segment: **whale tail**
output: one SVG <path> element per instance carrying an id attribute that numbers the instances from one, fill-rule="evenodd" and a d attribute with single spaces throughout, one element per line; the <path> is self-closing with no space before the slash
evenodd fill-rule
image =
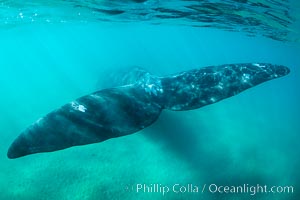
<path id="1" fill-rule="evenodd" d="M 8 158 L 16 158 L 36 153 L 55 151 L 75 146 L 101 142 L 108 139 L 122 136 L 134 133 L 145 128 L 155 122 L 163 109 L 167 109 L 178 111 L 196 109 L 219 101 L 225 99 L 266 81 L 287 75 L 290 71 L 287 67 L 279 65 L 275 65 L 264 63 L 245 63 L 243 64 L 235 64 L 205 67 L 198 69 L 187 71 L 173 75 L 164 77 L 159 77 L 151 74 L 141 69 L 134 71 L 123 78 L 123 86 L 101 90 L 77 99 L 48 114 L 23 131 L 10 147 L 7 154 Z"/>
<path id="2" fill-rule="evenodd" d="M 245 90 L 253 87 L 267 81 L 287 75 L 290 71 L 290 69 L 281 65 L 275 65 L 267 63 L 242 63 L 240 64 L 230 64 L 215 66 L 210 66 L 184 72 L 172 76 L 164 77 L 161 81 L 165 92 L 164 108 L 176 111 L 189 110 L 196 109 L 207 105 L 212 104 L 235 95 Z"/>

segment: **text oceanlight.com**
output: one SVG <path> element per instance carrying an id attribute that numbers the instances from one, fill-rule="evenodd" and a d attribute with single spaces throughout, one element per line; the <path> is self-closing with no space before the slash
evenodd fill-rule
<path id="1" fill-rule="evenodd" d="M 181 184 L 177 183 L 172 185 L 154 184 L 136 184 L 132 186 L 132 191 L 139 193 L 159 193 L 163 195 L 170 193 L 201 193 L 224 194 L 244 194 L 255 195 L 259 193 L 271 193 L 278 194 L 282 193 L 291 194 L 295 191 L 293 186 L 272 186 L 256 184 L 256 185 L 245 184 L 239 185 L 234 185 L 228 186 L 230 185 L 207 184 L 200 185 L 192 184 Z"/>

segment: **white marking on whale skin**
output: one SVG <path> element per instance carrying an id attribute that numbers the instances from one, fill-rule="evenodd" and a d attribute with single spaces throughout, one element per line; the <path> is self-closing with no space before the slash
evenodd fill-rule
<path id="1" fill-rule="evenodd" d="M 41 125 L 43 123 L 43 119 L 45 118 L 42 117 L 40 118 L 37 120 L 36 119 L 36 123 L 35 121 L 32 125 L 37 124 L 37 125 Z"/>
<path id="2" fill-rule="evenodd" d="M 157 92 L 154 87 L 156 86 L 153 84 L 146 84 L 144 90 L 145 88 L 145 91 L 151 95 L 152 93 L 156 96 L 157 96 Z"/>
<path id="3" fill-rule="evenodd" d="M 250 78 L 250 74 L 246 74 L 244 73 L 242 77 L 242 81 L 243 83 L 247 83 L 248 82 Z"/>
<path id="4" fill-rule="evenodd" d="M 261 65 L 257 63 L 253 63 L 253 65 L 258 67 L 265 68 L 266 66 L 265 65 Z"/>
<path id="5" fill-rule="evenodd" d="M 88 109 L 82 105 L 79 105 L 78 108 L 79 111 L 84 112 Z"/>
<path id="6" fill-rule="evenodd" d="M 85 112 L 87 109 L 84 105 L 78 104 L 78 103 L 73 101 L 72 103 L 71 101 L 71 106 L 76 110 L 81 112 Z"/>
<path id="7" fill-rule="evenodd" d="M 175 105 L 170 108 L 173 110 L 181 110 L 183 106 L 181 105 Z"/>
<path id="8" fill-rule="evenodd" d="M 146 93 L 149 93 L 149 95 L 153 95 L 152 94 L 156 96 L 157 96 L 159 92 L 160 93 L 162 94 L 164 91 L 161 84 L 161 81 L 157 78 L 152 77 L 150 74 L 146 74 L 145 78 L 144 79 L 140 81 L 141 85 L 144 89 Z"/>
<path id="9" fill-rule="evenodd" d="M 203 100 L 200 101 L 202 105 L 203 103 L 204 105 L 207 104 L 207 101 Z"/>
<path id="10" fill-rule="evenodd" d="M 224 85 L 221 81 L 217 86 L 218 89 L 223 90 L 224 89 L 223 85 Z"/>
<path id="11" fill-rule="evenodd" d="M 214 103 L 215 101 L 216 103 L 216 100 L 213 96 L 212 98 L 211 96 L 210 101 Z"/>

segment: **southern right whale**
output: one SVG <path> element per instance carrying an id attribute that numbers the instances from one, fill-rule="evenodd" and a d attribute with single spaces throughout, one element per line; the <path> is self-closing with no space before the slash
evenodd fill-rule
<path id="1" fill-rule="evenodd" d="M 8 150 L 7 156 L 12 159 L 36 153 L 56 151 L 74 146 L 90 144 L 104 141 L 108 139 L 123 136 L 137 132 L 152 124 L 159 116 L 163 109 L 167 109 L 178 111 L 196 109 L 219 101 L 235 95 L 247 89 L 269 80 L 281 77 L 286 75 L 291 71 L 287 67 L 280 65 L 276 65 L 265 63 L 243 63 L 241 64 L 231 64 L 216 66 L 212 66 L 186 71 L 176 74 L 164 77 L 159 77 L 144 71 L 140 71 L 132 76 L 126 77 L 126 85 L 112 88 L 104 89 L 79 98 L 46 115 L 27 128 L 17 137 Z"/>

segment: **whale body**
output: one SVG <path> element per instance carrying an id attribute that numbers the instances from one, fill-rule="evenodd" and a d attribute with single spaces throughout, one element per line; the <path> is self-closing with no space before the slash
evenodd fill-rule
<path id="1" fill-rule="evenodd" d="M 287 75 L 291 71 L 287 67 L 280 65 L 276 65 L 265 63 L 244 63 L 240 64 L 231 64 L 216 66 L 209 66 L 187 71 L 164 77 L 159 77 L 151 74 L 145 71 L 141 71 L 134 76 L 130 76 L 126 81 L 126 85 L 112 88 L 104 89 L 79 98 L 51 112 L 37 121 L 22 132 L 11 145 L 7 154 L 8 158 L 12 159 L 36 153 L 55 151 L 75 146 L 101 142 L 111 138 L 123 136 L 134 133 L 145 128 L 155 122 L 163 109 L 167 109 L 175 111 L 179 111 L 195 109 L 217 102 L 235 95 L 247 89 L 267 81 Z"/>

